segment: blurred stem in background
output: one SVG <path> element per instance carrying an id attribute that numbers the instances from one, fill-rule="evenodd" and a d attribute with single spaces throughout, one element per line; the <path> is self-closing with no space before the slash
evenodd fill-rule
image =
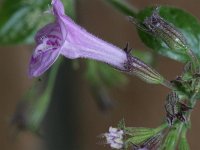
<path id="1" fill-rule="evenodd" d="M 54 89 L 52 94 L 51 101 L 48 111 L 44 119 L 43 129 L 44 133 L 44 138 L 46 141 L 47 146 L 48 150 L 58 150 L 56 149 L 63 150 L 69 149 L 72 150 L 78 150 L 79 148 L 79 140 L 77 136 L 80 132 L 79 131 L 79 127 L 80 123 L 77 121 L 81 120 L 79 119 L 77 114 L 79 109 L 78 108 L 78 104 L 79 96 L 76 85 L 78 85 L 77 80 L 74 69 L 72 67 L 72 62 L 68 60 L 65 59 L 61 65 L 60 66 L 57 76 L 55 86 L 54 84 Z"/>
<path id="2" fill-rule="evenodd" d="M 137 13 L 138 13 L 138 9 L 137 8 L 132 6 L 125 1 L 123 0 L 104 0 L 107 1 L 109 3 L 119 11 L 128 16 L 136 17 Z"/>
<path id="3" fill-rule="evenodd" d="M 46 86 L 44 91 L 40 97 L 36 100 L 35 99 L 35 104 L 32 106 L 31 111 L 30 111 L 27 119 L 28 123 L 28 127 L 34 132 L 38 132 L 37 131 L 40 126 L 42 121 L 43 120 L 49 105 L 50 101 L 52 97 L 52 93 L 54 92 L 55 81 L 56 83 L 57 78 L 56 78 L 58 73 L 59 67 L 63 60 L 61 59 L 59 59 L 55 64 L 50 71 L 48 76 L 48 80 L 45 86 Z"/>

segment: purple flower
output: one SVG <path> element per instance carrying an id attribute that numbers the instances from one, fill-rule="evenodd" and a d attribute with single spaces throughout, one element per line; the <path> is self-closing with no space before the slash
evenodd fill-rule
<path id="1" fill-rule="evenodd" d="M 35 39 L 37 46 L 32 56 L 30 63 L 29 71 L 29 75 L 37 77 L 44 73 L 56 60 L 60 54 L 70 59 L 83 58 L 87 58 L 97 60 L 111 65 L 116 68 L 120 70 L 126 70 L 124 66 L 125 62 L 127 61 L 127 57 L 126 52 L 119 48 L 100 39 L 89 33 L 78 25 L 73 22 L 69 17 L 65 15 L 64 9 L 63 5 L 60 0 L 52 0 L 53 12 L 55 18 L 55 22 L 47 25 L 38 31 L 35 37 Z"/>
<path id="2" fill-rule="evenodd" d="M 52 4 L 53 8 L 52 12 L 55 17 L 55 22 L 47 25 L 38 31 L 35 37 L 35 39 L 37 46 L 33 54 L 30 62 L 29 71 L 29 75 L 32 77 L 36 77 L 41 75 L 55 62 L 59 55 L 62 55 L 70 59 L 82 58 L 86 58 L 95 60 L 100 61 L 106 63 L 119 70 L 133 74 L 150 83 L 159 84 L 165 84 L 165 81 L 163 77 L 153 69 L 135 57 L 131 56 L 130 51 L 127 46 L 124 50 L 117 47 L 100 39 L 89 33 L 84 29 L 75 23 L 67 16 L 65 14 L 63 5 L 60 0 L 52 0 Z"/>

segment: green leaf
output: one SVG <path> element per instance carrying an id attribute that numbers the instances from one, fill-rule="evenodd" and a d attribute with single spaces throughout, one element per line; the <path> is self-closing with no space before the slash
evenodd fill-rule
<path id="1" fill-rule="evenodd" d="M 155 134 L 155 129 L 153 128 L 137 127 L 126 127 L 125 129 L 125 133 L 131 136 L 137 136 L 150 135 L 148 134 L 153 135 Z"/>
<path id="2" fill-rule="evenodd" d="M 143 142 L 154 136 L 153 132 L 152 134 L 147 134 L 134 136 L 130 138 L 127 140 L 126 139 L 126 144 L 124 145 L 132 145 L 130 144 L 139 145 L 143 143 Z"/>
<path id="3" fill-rule="evenodd" d="M 0 27 L 0 44 L 2 45 L 15 44 L 29 44 L 34 42 L 34 36 L 38 29 L 39 29 L 45 25 L 53 21 L 53 15 L 44 12 L 49 10 L 49 4 L 52 2 L 49 0 L 26 0 L 28 1 L 22 0 L 15 1 L 13 0 L 4 0 L 1 6 L 0 7 L 0 14 L 1 18 Z M 67 0 L 63 1 L 68 14 L 74 18 L 74 10 L 72 6 L 74 2 L 73 0 Z"/>
<path id="4" fill-rule="evenodd" d="M 156 128 L 152 128 L 138 127 L 124 127 L 125 133 L 131 136 L 137 136 L 149 134 L 156 134 L 160 132 L 166 128 L 167 126 L 167 124 L 162 124 L 162 125 Z"/>
<path id="5" fill-rule="evenodd" d="M 126 141 L 126 145 L 134 144 L 135 145 L 139 145 L 146 141 L 147 140 L 154 137 L 155 136 L 159 135 L 159 134 L 161 135 L 162 130 L 164 130 L 167 126 L 167 124 L 162 124 L 162 125 L 156 128 L 152 128 L 138 127 L 124 127 L 124 129 L 123 129 L 125 133 L 129 137 Z"/>
<path id="6" fill-rule="evenodd" d="M 48 2 L 50 2 L 46 0 L 38 1 L 40 0 L 32 1 L 33 0 L 25 1 L 22 0 L 18 1 L 11 1 L 5 0 L 2 5 L 0 11 L 0 16 L 4 16 L 3 19 L 0 24 L 0 44 L 13 44 L 28 43 L 32 43 L 33 41 L 33 36 L 39 26 L 44 25 L 44 23 L 48 23 L 45 21 L 49 20 L 49 15 L 44 15 L 43 12 L 48 9 Z"/>
<path id="7" fill-rule="evenodd" d="M 189 46 L 195 54 L 199 57 L 200 57 L 199 45 L 200 35 L 200 24 L 198 20 L 195 17 L 188 13 L 180 9 L 166 6 L 162 6 L 161 8 L 160 6 L 160 16 L 164 18 L 167 21 L 175 26 L 185 37 L 187 41 Z M 162 55 L 178 61 L 185 62 L 189 60 L 189 58 L 187 54 L 181 53 L 179 53 L 167 47 L 165 43 L 149 34 L 144 32 L 145 31 L 139 31 L 139 35 L 142 40 L 146 45 Z M 142 21 L 147 17 L 151 15 L 153 10 L 153 7 L 149 7 L 139 12 L 137 18 L 141 21 Z"/>

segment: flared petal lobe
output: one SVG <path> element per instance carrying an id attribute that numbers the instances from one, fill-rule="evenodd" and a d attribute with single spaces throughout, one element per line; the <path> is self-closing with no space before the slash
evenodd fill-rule
<path id="1" fill-rule="evenodd" d="M 62 36 L 58 24 L 54 23 L 47 25 L 40 30 L 38 32 L 35 37 L 35 40 L 37 44 L 37 46 L 31 58 L 30 64 L 29 67 L 29 75 L 33 77 L 39 76 L 45 72 L 56 60 L 58 57 L 60 53 L 60 49 L 63 41 L 62 40 Z"/>

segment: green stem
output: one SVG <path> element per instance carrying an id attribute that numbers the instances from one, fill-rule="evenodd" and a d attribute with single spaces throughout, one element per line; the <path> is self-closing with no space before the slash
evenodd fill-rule
<path id="1" fill-rule="evenodd" d="M 189 122 L 188 124 L 182 122 L 178 122 L 177 124 L 178 134 L 176 141 L 177 143 L 178 141 L 180 138 L 180 137 L 184 135 L 185 136 L 189 127 L 189 124 L 188 126 Z M 197 94 L 199 91 L 195 91 L 193 95 L 191 96 L 189 100 L 190 104 L 190 105 L 193 109 L 196 104 L 197 100 L 196 98 L 195 98 Z M 193 110 L 189 111 L 186 113 L 186 121 L 190 122 L 190 119 L 192 111 Z"/>

